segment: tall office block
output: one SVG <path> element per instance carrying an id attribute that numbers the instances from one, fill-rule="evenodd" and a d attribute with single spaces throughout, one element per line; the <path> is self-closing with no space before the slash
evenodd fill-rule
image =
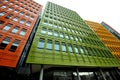
<path id="1" fill-rule="evenodd" d="M 111 33 L 107 30 L 109 28 L 105 29 L 101 24 L 95 22 L 87 21 L 86 21 L 88 25 L 92 28 L 99 37 L 110 50 L 114 56 L 118 58 L 120 61 L 120 41 Z"/>
<path id="2" fill-rule="evenodd" d="M 41 5 L 37 3 L 32 0 L 0 0 L 0 66 L 16 67 L 17 64 L 19 60 L 25 46 L 31 33 L 31 32 L 33 29 L 37 19 L 41 11 L 42 6 Z"/>
<path id="3" fill-rule="evenodd" d="M 114 29 L 106 23 L 104 22 L 103 22 L 100 24 L 104 27 L 110 32 L 117 38 L 120 40 L 120 33 L 119 33 Z"/>
<path id="4" fill-rule="evenodd" d="M 59 65 L 58 66 L 62 65 L 71 66 L 77 66 L 96 67 L 115 67 L 119 66 L 119 64 L 116 58 L 115 59 L 109 50 L 102 42 L 98 37 L 89 27 L 85 22 L 77 13 L 73 11 L 63 7 L 50 2 L 48 2 L 45 9 L 36 33 L 27 59 L 27 63 L 36 64 Z"/>

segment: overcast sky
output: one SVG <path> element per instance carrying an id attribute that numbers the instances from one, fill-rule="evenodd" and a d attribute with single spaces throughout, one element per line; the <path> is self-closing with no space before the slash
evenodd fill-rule
<path id="1" fill-rule="evenodd" d="M 43 5 L 44 7 L 47 1 L 49 1 L 57 4 L 70 9 L 77 12 L 84 20 L 88 20 L 100 23 L 103 21 L 110 25 L 111 27 L 120 33 L 120 0 L 33 0 Z"/>

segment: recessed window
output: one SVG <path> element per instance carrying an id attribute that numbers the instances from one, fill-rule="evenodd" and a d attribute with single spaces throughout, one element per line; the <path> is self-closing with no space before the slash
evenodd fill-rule
<path id="1" fill-rule="evenodd" d="M 0 44 L 0 49 L 5 49 L 5 48 L 9 43 L 11 39 L 10 37 L 6 37 Z"/>
<path id="2" fill-rule="evenodd" d="M 57 41 L 55 41 L 55 44 L 54 49 L 57 51 L 61 50 L 60 49 L 60 43 Z"/>
<path id="3" fill-rule="evenodd" d="M 26 26 L 28 26 L 28 28 L 31 24 L 31 22 L 26 22 Z"/>
<path id="4" fill-rule="evenodd" d="M 12 33 L 14 34 L 18 32 L 19 28 L 19 27 L 16 26 L 16 28 L 15 26 L 11 32 Z"/>
<path id="5" fill-rule="evenodd" d="M 7 24 L 3 29 L 3 31 L 8 31 L 12 25 L 13 24 Z"/>
<path id="6" fill-rule="evenodd" d="M 10 2 L 10 5 L 14 4 L 12 3 L 14 2 Z"/>
<path id="7" fill-rule="evenodd" d="M 18 17 L 16 17 L 12 19 L 14 20 L 12 21 L 16 21 L 14 22 L 18 21 Z"/>
<path id="8" fill-rule="evenodd" d="M 8 0 L 4 0 L 4 2 L 8 2 Z"/>
<path id="9" fill-rule="evenodd" d="M 46 34 L 47 30 L 46 28 L 42 28 L 41 32 L 42 34 Z"/>
<path id="10" fill-rule="evenodd" d="M 4 5 L 0 7 L 1 8 L 6 8 L 8 6 Z"/>
<path id="11" fill-rule="evenodd" d="M 78 41 L 78 39 L 79 38 L 75 37 L 75 40 Z"/>
<path id="12" fill-rule="evenodd" d="M 68 44 L 68 48 L 70 53 L 73 53 L 72 45 L 70 44 Z"/>
<path id="13" fill-rule="evenodd" d="M 63 41 L 62 43 L 62 51 L 65 52 L 66 52 L 66 45 Z"/>
<path id="14" fill-rule="evenodd" d="M 34 20 L 34 17 L 32 16 L 29 18 L 32 20 Z"/>
<path id="15" fill-rule="evenodd" d="M 70 35 L 71 40 L 75 40 L 74 39 L 73 35 Z"/>
<path id="16" fill-rule="evenodd" d="M 79 53 L 77 45 L 74 45 L 75 53 L 79 54 L 77 53 Z"/>
<path id="17" fill-rule="evenodd" d="M 23 28 L 19 34 L 20 36 L 24 36 L 26 34 L 26 30 L 24 29 Z"/>
<path id="18" fill-rule="evenodd" d="M 61 31 L 60 34 L 60 38 L 64 38 L 64 35 Z"/>
<path id="19" fill-rule="evenodd" d="M 24 24 L 25 20 L 23 18 L 21 21 L 20 19 L 20 24 Z"/>
<path id="20" fill-rule="evenodd" d="M 0 12 L 0 16 L 4 16 L 6 12 Z"/>
<path id="21" fill-rule="evenodd" d="M 24 13 L 25 12 L 20 12 L 20 15 L 23 15 Z"/>
<path id="22" fill-rule="evenodd" d="M 5 22 L 0 20 L 0 26 L 4 24 L 4 23 Z"/>
<path id="23" fill-rule="evenodd" d="M 51 50 L 52 48 L 52 40 L 48 40 L 46 48 Z"/>
<path id="24" fill-rule="evenodd" d="M 45 44 L 45 39 L 41 38 L 38 43 L 38 47 L 39 49 L 43 49 Z"/>
<path id="25" fill-rule="evenodd" d="M 29 14 L 27 14 L 26 13 L 25 18 L 28 18 L 29 16 Z"/>
<path id="26" fill-rule="evenodd" d="M 12 16 L 12 14 L 8 14 L 5 18 L 10 19 Z"/>
<path id="27" fill-rule="evenodd" d="M 84 53 L 84 51 L 81 45 L 80 47 L 80 51 L 83 55 Z"/>
<path id="28" fill-rule="evenodd" d="M 58 37 L 58 32 L 56 30 L 54 33 L 54 36 Z"/>
<path id="29" fill-rule="evenodd" d="M 19 11 L 20 10 L 15 10 L 14 13 L 18 13 Z"/>
<path id="30" fill-rule="evenodd" d="M 65 37 L 67 38 L 65 39 L 69 39 L 69 37 L 67 33 Z"/>
<path id="31" fill-rule="evenodd" d="M 13 8 L 8 8 L 9 11 L 13 10 Z"/>
<path id="32" fill-rule="evenodd" d="M 20 40 L 15 40 L 12 44 L 12 45 L 9 50 L 9 51 L 14 52 L 15 52 L 20 42 Z"/>
<path id="33" fill-rule="evenodd" d="M 52 30 L 50 30 L 52 29 L 48 30 L 48 35 L 50 35 L 51 37 L 52 33 Z"/>

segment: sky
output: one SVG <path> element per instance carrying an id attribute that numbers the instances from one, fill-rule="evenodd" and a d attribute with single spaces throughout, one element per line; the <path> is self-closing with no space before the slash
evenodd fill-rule
<path id="1" fill-rule="evenodd" d="M 45 6 L 47 2 L 48 1 L 49 1 L 62 6 L 77 12 L 84 20 L 87 20 L 96 22 L 101 23 L 103 21 L 107 23 L 109 25 L 119 33 L 120 33 L 120 0 L 33 0 L 39 3 L 45 7 Z"/>

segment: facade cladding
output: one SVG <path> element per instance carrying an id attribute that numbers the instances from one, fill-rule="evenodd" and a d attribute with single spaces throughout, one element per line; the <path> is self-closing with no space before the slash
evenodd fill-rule
<path id="1" fill-rule="evenodd" d="M 18 0 L 20 1 L 16 0 L 0 0 L 0 66 L 16 67 L 17 64 L 19 60 L 23 50 L 29 37 L 31 32 L 34 27 L 36 21 L 41 11 L 42 6 L 39 4 L 31 0 Z"/>
<path id="2" fill-rule="evenodd" d="M 117 38 L 120 40 L 120 34 L 115 30 L 106 23 L 104 22 L 102 22 L 101 25 L 107 29 L 109 31 Z"/>
<path id="3" fill-rule="evenodd" d="M 36 33 L 27 59 L 27 63 L 40 64 L 60 65 L 76 66 L 101 67 L 115 67 L 119 66 L 119 63 L 117 59 L 113 57 L 113 56 L 109 50 L 102 42 L 98 37 L 89 27 L 85 22 L 77 13 L 73 11 L 58 5 L 48 2 L 44 11 L 41 21 L 39 25 Z"/>
<path id="4" fill-rule="evenodd" d="M 120 41 L 112 34 L 100 24 L 95 22 L 87 21 L 86 20 L 87 23 L 95 32 L 100 38 L 104 43 L 110 50 L 114 56 L 120 60 Z"/>

